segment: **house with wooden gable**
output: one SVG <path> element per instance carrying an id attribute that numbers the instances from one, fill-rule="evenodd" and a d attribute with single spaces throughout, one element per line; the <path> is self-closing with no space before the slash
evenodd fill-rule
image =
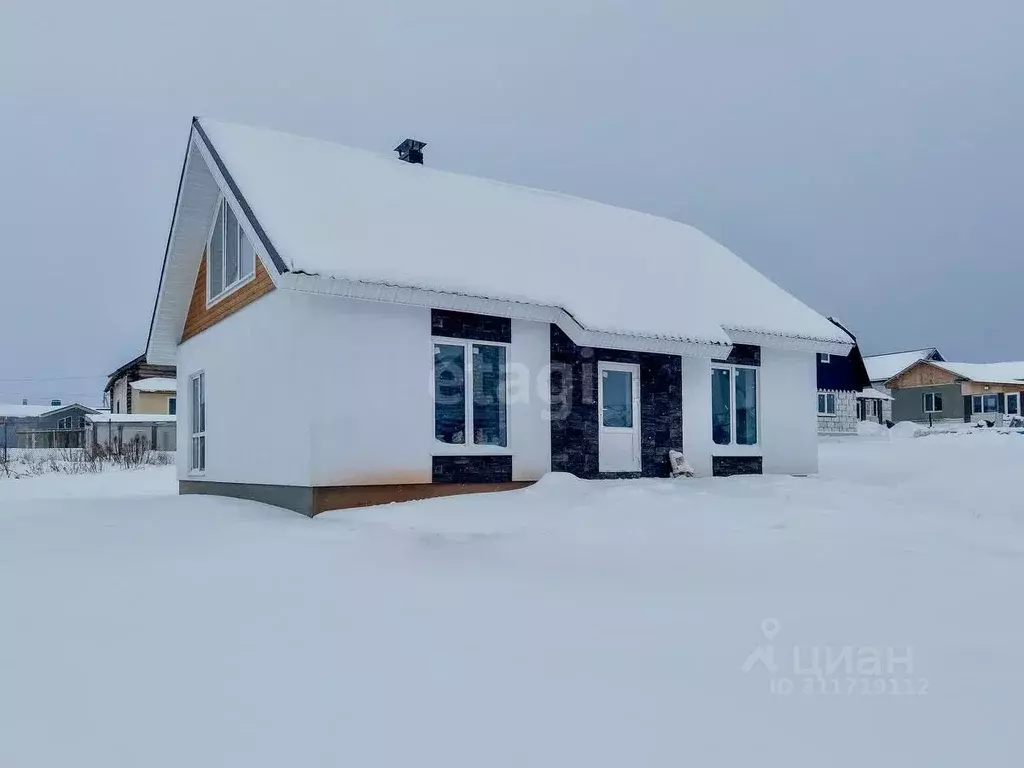
<path id="1" fill-rule="evenodd" d="M 893 413 L 895 421 L 910 421 L 933 424 L 942 421 L 1000 423 L 1008 417 L 1021 417 L 1024 391 L 1024 362 L 965 363 L 930 360 L 916 360 L 886 382 L 894 398 Z"/>
<path id="2" fill-rule="evenodd" d="M 402 142 L 397 158 L 273 131 L 193 119 L 147 345 L 147 364 L 177 367 L 179 491 L 220 494 L 269 502 L 310 515 L 328 509 L 447 494 L 520 487 L 554 470 L 587 478 L 660 477 L 671 473 L 670 452 L 681 451 L 698 476 L 749 473 L 811 474 L 817 471 L 816 367 L 819 354 L 847 355 L 851 337 L 700 231 L 679 222 L 568 196 L 435 170 L 424 165 L 424 142 Z M 288 419 L 266 423 L 267 405 L 287 406 Z"/>

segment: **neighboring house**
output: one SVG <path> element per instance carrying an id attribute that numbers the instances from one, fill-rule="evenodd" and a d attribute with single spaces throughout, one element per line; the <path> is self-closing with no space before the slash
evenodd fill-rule
<path id="1" fill-rule="evenodd" d="M 89 447 L 108 448 L 116 452 L 137 437 L 143 439 L 147 448 L 163 451 L 174 451 L 176 447 L 176 416 L 167 414 L 112 414 L 107 412 L 93 414 L 86 417 L 86 440 Z"/>
<path id="2" fill-rule="evenodd" d="M 934 422 L 939 421 L 984 421 L 994 423 L 1002 421 L 1005 416 L 1020 416 L 1022 412 L 1022 394 L 1024 390 L 1024 362 L 1008 362 L 983 364 L 920 360 L 912 363 L 885 383 L 894 396 L 893 415 L 896 421 Z"/>
<path id="3" fill-rule="evenodd" d="M 817 399 L 818 433 L 822 435 L 856 434 L 858 420 L 874 419 L 881 423 L 884 417 L 881 409 L 874 404 L 883 402 L 874 395 L 885 396 L 871 391 L 870 380 L 854 336 L 838 321 L 830 317 L 830 321 L 853 339 L 855 343 L 847 355 L 839 355 L 822 353 L 817 356 Z"/>
<path id="4" fill-rule="evenodd" d="M 176 378 L 157 377 L 142 379 L 131 382 L 129 386 L 133 393 L 131 414 L 148 414 L 175 415 L 177 407 L 177 396 L 176 392 L 177 382 Z"/>
<path id="5" fill-rule="evenodd" d="M 211 493 L 254 499 L 312 514 L 329 509 L 463 492 L 519 487 L 555 470 L 584 478 L 668 476 L 670 450 L 681 450 L 698 475 L 817 472 L 815 359 L 818 353 L 847 355 L 852 338 L 696 229 L 673 221 L 580 199 L 424 168 L 421 152 L 404 151 L 404 160 L 275 132 L 195 119 L 190 134 L 146 350 L 149 365 L 177 366 L 179 374 L 178 473 L 181 493 Z"/>
<path id="6" fill-rule="evenodd" d="M 165 414 L 169 413 L 169 397 L 175 397 L 174 389 L 157 392 L 145 392 L 156 397 L 142 397 L 143 402 L 139 404 L 136 392 L 138 388 L 131 385 L 143 379 L 158 379 L 164 382 L 177 379 L 175 365 L 154 365 L 147 363 L 145 353 L 123 365 L 111 374 L 104 390 L 104 398 L 114 414 L 127 414 L 143 412 Z M 157 410 L 139 410 L 152 407 Z"/>
<path id="7" fill-rule="evenodd" d="M 886 386 L 886 382 L 918 360 L 930 360 L 942 362 L 943 358 L 935 347 L 922 349 L 868 356 L 863 359 L 870 378 L 872 387 L 888 395 L 892 395 Z"/>
<path id="8" fill-rule="evenodd" d="M 49 406 L 0 404 L 0 448 L 76 448 L 85 446 L 86 419 L 89 415 L 97 413 L 94 409 L 77 404 Z"/>

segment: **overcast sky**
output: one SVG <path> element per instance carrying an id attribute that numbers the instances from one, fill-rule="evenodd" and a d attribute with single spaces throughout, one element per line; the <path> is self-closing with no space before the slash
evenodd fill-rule
<path id="1" fill-rule="evenodd" d="M 1024 198 L 1020 187 L 1024 165 L 1024 4 L 1016 0 L 862 0 L 856 3 L 821 0 L 517 0 L 511 3 L 468 0 L 252 3 L 184 0 L 155 4 L 116 0 L 5 0 L 0 7 L 0 260 L 0 401 L 66 399 L 97 403 L 106 373 L 143 351 L 192 114 L 282 129 L 385 152 L 407 135 L 426 140 L 429 165 L 569 193 L 679 219 L 703 229 L 815 309 L 848 323 L 867 354 L 934 344 L 951 360 L 1024 359 Z"/>

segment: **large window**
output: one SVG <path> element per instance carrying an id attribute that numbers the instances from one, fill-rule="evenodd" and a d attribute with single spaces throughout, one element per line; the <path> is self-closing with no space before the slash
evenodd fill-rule
<path id="1" fill-rule="evenodd" d="M 254 275 L 255 265 L 255 252 L 226 199 L 222 199 L 218 207 L 217 215 L 208 246 L 208 301 L 212 301 L 245 282 Z"/>
<path id="2" fill-rule="evenodd" d="M 712 367 L 712 431 L 713 441 L 719 445 L 737 444 L 747 446 L 756 445 L 758 439 L 757 416 L 757 369 L 737 366 L 723 367 Z"/>
<path id="3" fill-rule="evenodd" d="M 972 401 L 972 409 L 973 413 L 998 413 L 998 394 L 988 394 L 986 395 L 974 395 Z"/>
<path id="4" fill-rule="evenodd" d="M 205 397 L 205 374 L 201 372 L 192 376 L 190 380 L 190 403 L 191 433 L 190 468 L 191 472 L 200 473 L 205 471 L 206 447 L 206 420 Z"/>
<path id="5" fill-rule="evenodd" d="M 943 405 L 942 394 L 937 392 L 923 393 L 923 409 L 925 413 L 935 413 L 943 411 Z"/>
<path id="6" fill-rule="evenodd" d="M 820 393 L 817 395 L 818 405 L 818 414 L 824 416 L 832 416 L 836 415 L 836 393 Z"/>
<path id="7" fill-rule="evenodd" d="M 434 341 L 434 354 L 435 439 L 448 444 L 507 447 L 506 347 L 500 345 L 451 341 Z M 467 389 L 472 395 L 467 398 Z"/>

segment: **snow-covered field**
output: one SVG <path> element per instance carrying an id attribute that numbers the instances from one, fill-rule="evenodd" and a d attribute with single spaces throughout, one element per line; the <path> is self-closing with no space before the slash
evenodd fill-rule
<path id="1" fill-rule="evenodd" d="M 1018 590 L 1024 589 L 1024 435 L 987 432 L 908 439 L 865 438 L 822 445 L 821 477 L 584 483 L 556 475 L 525 491 L 326 514 L 314 520 L 242 501 L 174 496 L 173 468 L 0 482 L 0 766 L 175 766 L 710 766 L 1012 766 L 1024 755 L 1019 703 L 1024 690 L 1024 615 Z"/>

